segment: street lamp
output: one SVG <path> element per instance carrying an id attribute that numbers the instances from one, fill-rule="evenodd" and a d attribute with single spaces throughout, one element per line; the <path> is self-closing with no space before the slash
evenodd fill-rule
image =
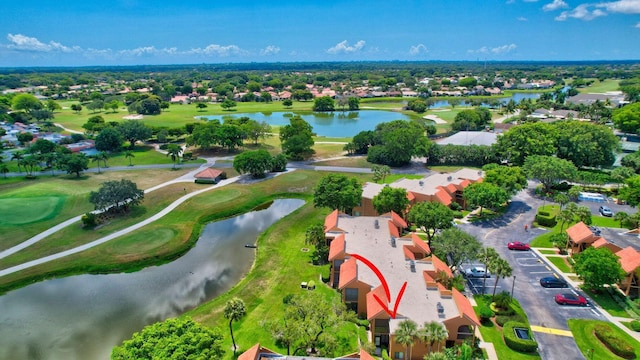
<path id="1" fill-rule="evenodd" d="M 514 274 L 513 279 L 511 293 L 511 299 L 513 300 L 514 287 L 515 287 L 516 276 Z"/>

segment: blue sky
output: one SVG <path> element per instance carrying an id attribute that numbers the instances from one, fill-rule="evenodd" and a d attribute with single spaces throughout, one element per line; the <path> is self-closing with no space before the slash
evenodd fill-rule
<path id="1" fill-rule="evenodd" d="M 236 62 L 349 61 L 389 60 L 616 60 L 640 59 L 640 0 L 616 0 L 588 2 L 581 0 L 372 0 L 361 1 L 331 0 L 226 1 L 214 0 L 187 1 L 143 0 L 81 1 L 77 0 L 33 0 L 29 1 L 4 1 L 0 23 L 0 66 L 61 66 L 218 63 Z"/>

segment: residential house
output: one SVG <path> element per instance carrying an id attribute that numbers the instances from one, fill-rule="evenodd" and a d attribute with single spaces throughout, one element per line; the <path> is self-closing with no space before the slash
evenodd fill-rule
<path id="1" fill-rule="evenodd" d="M 569 238 L 568 246 L 572 254 L 577 254 L 583 251 L 588 247 L 601 238 L 600 236 L 595 234 L 584 222 L 580 222 L 566 229 L 566 232 Z"/>
<path id="2" fill-rule="evenodd" d="M 465 146 L 474 145 L 479 145 L 490 146 L 497 142 L 498 134 L 494 132 L 480 131 L 460 131 L 450 136 L 442 139 L 437 142 L 440 145 L 446 145 L 450 144 L 455 145 L 461 145 Z"/>
<path id="3" fill-rule="evenodd" d="M 597 101 L 599 101 L 604 104 L 609 103 L 613 107 L 618 107 L 623 105 L 627 102 L 624 99 L 624 94 L 621 92 L 611 92 L 607 93 L 584 93 L 569 97 L 566 100 L 567 103 L 576 105 L 583 104 L 588 106 L 591 105 Z"/>
<path id="4" fill-rule="evenodd" d="M 354 215 L 372 216 L 379 215 L 373 206 L 373 198 L 386 186 L 405 189 L 410 202 L 410 206 L 418 202 L 433 201 L 442 203 L 444 205 L 448 206 L 455 201 L 465 208 L 466 204 L 463 192 L 466 187 L 471 184 L 482 180 L 483 172 L 465 168 L 452 173 L 436 174 L 425 177 L 421 179 L 406 179 L 404 178 L 387 185 L 368 182 L 364 184 L 362 196 L 360 204 L 353 209 Z"/>
<path id="5" fill-rule="evenodd" d="M 468 299 L 456 289 L 447 289 L 441 282 L 442 278 L 452 277 L 452 272 L 445 263 L 432 254 L 427 244 L 414 233 L 403 236 L 402 231 L 407 225 L 401 217 L 393 212 L 382 216 L 351 216 L 340 213 L 336 210 L 325 218 L 325 235 L 330 244 L 329 260 L 331 264 L 330 285 L 341 291 L 343 300 L 349 308 L 368 319 L 371 325 L 371 342 L 375 344 L 377 355 L 385 347 L 392 359 L 422 359 L 429 351 L 427 344 L 416 341 L 410 352 L 410 357 L 405 353 L 406 347 L 396 341 L 395 333 L 403 320 L 410 319 L 420 326 L 429 322 L 438 322 L 447 330 L 448 339 L 434 346 L 434 350 L 452 346 L 474 336 L 475 329 L 480 323 Z M 390 308 L 397 311 L 393 317 Z"/>

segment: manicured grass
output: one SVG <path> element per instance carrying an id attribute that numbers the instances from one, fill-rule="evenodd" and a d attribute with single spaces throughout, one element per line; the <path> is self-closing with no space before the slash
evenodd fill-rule
<path id="1" fill-rule="evenodd" d="M 573 334 L 575 341 L 585 358 L 590 359 L 619 359 L 621 358 L 611 352 L 594 334 L 594 329 L 596 325 L 603 324 L 610 327 L 611 331 L 624 340 L 635 349 L 636 357 L 640 357 L 640 343 L 636 340 L 615 326 L 610 324 L 611 323 L 596 320 L 570 319 L 568 325 Z"/>
<path id="2" fill-rule="evenodd" d="M 0 198 L 0 211 L 3 215 L 0 219 L 0 225 L 23 225 L 51 218 L 58 214 L 64 202 L 63 197 L 51 196 L 43 196 L 41 197 L 2 198 Z"/>
<path id="3" fill-rule="evenodd" d="M 550 256 L 546 258 L 557 267 L 561 272 L 566 273 L 573 273 L 573 269 L 572 268 L 566 261 L 564 257 Z"/>
<path id="4" fill-rule="evenodd" d="M 485 342 L 490 342 L 494 345 L 497 355 L 500 360 L 506 359 L 508 360 L 531 359 L 541 359 L 538 353 L 523 353 L 515 351 L 509 348 L 504 342 L 501 328 L 500 328 L 492 322 L 487 324 L 483 324 L 479 329 Z M 489 306 L 491 299 L 491 295 L 476 295 L 474 298 L 478 306 L 474 308 L 477 310 L 484 305 Z M 526 315 L 516 300 L 513 301 L 512 307 L 518 315 L 519 315 L 528 323 Z"/>
<path id="5" fill-rule="evenodd" d="M 553 250 L 541 249 L 542 250 L 537 250 L 542 254 L 557 254 L 557 251 Z"/>
<path id="6" fill-rule="evenodd" d="M 594 80 L 593 84 L 587 87 L 580 88 L 576 89 L 581 93 L 602 93 L 606 92 L 619 90 L 619 86 L 620 80 L 616 79 L 607 79 L 602 82 L 596 79 L 588 79 L 590 80 Z"/>
<path id="7" fill-rule="evenodd" d="M 624 308 L 617 303 L 611 296 L 607 290 L 603 290 L 597 293 L 583 287 L 583 290 L 601 307 L 613 316 L 628 318 L 632 317 L 626 312 Z"/>
<path id="8" fill-rule="evenodd" d="M 624 226 L 621 226 L 620 222 L 615 220 L 611 217 L 595 216 L 596 215 L 592 216 L 592 225 L 600 227 L 615 228 L 624 228 Z"/>
<path id="9" fill-rule="evenodd" d="M 313 163 L 313 165 L 318 166 L 331 166 L 350 167 L 367 168 L 371 168 L 374 164 L 367 162 L 366 156 L 351 156 L 345 158 L 339 159 L 318 161 Z"/>

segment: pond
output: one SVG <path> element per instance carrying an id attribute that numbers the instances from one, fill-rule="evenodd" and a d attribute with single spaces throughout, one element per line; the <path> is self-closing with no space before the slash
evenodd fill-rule
<path id="1" fill-rule="evenodd" d="M 41 282 L 8 293 L 0 298 L 0 359 L 61 360 L 109 359 L 112 347 L 120 344 L 146 325 L 178 315 L 226 291 L 238 282 L 250 269 L 254 260 L 256 249 L 245 248 L 244 244 L 254 244 L 258 236 L 275 222 L 303 205 L 303 199 L 276 200 L 267 208 L 206 225 L 196 245 L 186 254 L 173 262 L 132 273 L 101 275 L 83 275 Z"/>

